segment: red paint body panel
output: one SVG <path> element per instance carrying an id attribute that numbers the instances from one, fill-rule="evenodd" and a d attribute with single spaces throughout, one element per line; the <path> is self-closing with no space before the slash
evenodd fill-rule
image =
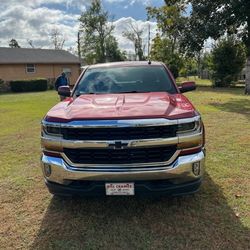
<path id="1" fill-rule="evenodd" d="M 176 119 L 189 118 L 198 114 L 195 109 L 186 97 L 181 94 L 176 94 L 172 95 L 165 92 L 152 92 L 150 93 L 139 93 L 117 94 L 82 95 L 76 99 L 68 98 L 64 101 L 58 104 L 49 111 L 46 117 L 46 121 L 57 122 L 67 122 L 77 120 L 99 120 L 122 119 L 144 119 L 159 118 Z"/>

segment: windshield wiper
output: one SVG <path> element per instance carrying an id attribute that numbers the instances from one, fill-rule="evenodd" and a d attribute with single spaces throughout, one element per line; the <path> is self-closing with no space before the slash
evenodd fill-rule
<path id="1" fill-rule="evenodd" d="M 78 93 L 77 92 L 76 97 L 78 97 L 82 95 L 92 95 L 97 94 L 95 95 L 102 94 L 119 94 L 134 93 L 149 93 L 152 91 L 126 91 L 122 92 L 115 92 L 99 93 L 90 92 L 86 93 Z"/>
<path id="2" fill-rule="evenodd" d="M 115 92 L 118 94 L 122 94 L 125 93 L 123 94 L 128 93 L 149 93 L 152 91 L 126 91 L 124 92 Z"/>
<path id="3" fill-rule="evenodd" d="M 88 95 L 97 94 L 93 92 L 88 92 L 90 93 L 78 93 L 77 92 L 76 97 L 78 97 L 82 95 Z"/>

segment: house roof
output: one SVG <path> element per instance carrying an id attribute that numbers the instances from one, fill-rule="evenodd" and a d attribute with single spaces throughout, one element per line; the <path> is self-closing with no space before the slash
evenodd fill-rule
<path id="1" fill-rule="evenodd" d="M 79 58 L 75 56 L 68 52 L 64 50 L 41 49 L 25 48 L 10 48 L 0 47 L 0 64 L 26 64 L 30 63 L 39 64 L 80 64 Z"/>

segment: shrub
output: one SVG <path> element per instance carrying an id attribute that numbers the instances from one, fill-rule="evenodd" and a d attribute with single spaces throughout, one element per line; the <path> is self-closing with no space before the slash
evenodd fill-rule
<path id="1" fill-rule="evenodd" d="M 9 82 L 6 82 L 1 79 L 0 80 L 0 93 L 5 93 L 10 91 L 10 86 Z"/>
<path id="2" fill-rule="evenodd" d="M 47 79 L 33 79 L 31 80 L 19 80 L 11 81 L 10 83 L 11 91 L 16 92 L 29 92 L 42 91 L 46 91 L 48 87 Z"/>
<path id="3" fill-rule="evenodd" d="M 195 76 L 199 73 L 197 72 L 198 66 L 197 62 L 194 58 L 190 57 L 187 57 L 187 55 L 184 59 L 183 57 L 183 64 L 181 70 L 179 72 L 179 76 L 183 77 L 194 76 Z"/>
<path id="4" fill-rule="evenodd" d="M 215 87 L 227 87 L 231 85 L 237 78 L 239 74 L 242 70 L 245 64 L 246 60 L 246 50 L 243 44 L 231 38 L 220 40 L 213 50 L 212 55 L 212 67 L 214 72 L 213 77 Z"/>
<path id="5" fill-rule="evenodd" d="M 48 90 L 54 90 L 55 88 L 55 83 L 56 79 L 54 78 L 49 78 L 48 81 Z"/>

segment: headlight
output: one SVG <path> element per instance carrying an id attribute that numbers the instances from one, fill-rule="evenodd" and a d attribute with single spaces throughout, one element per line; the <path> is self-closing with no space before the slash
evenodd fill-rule
<path id="1" fill-rule="evenodd" d="M 195 121 L 183 123 L 178 124 L 177 134 L 178 132 L 178 134 L 187 133 L 195 131 L 200 130 L 201 126 L 201 119 L 197 119 L 199 120 Z"/>
<path id="2" fill-rule="evenodd" d="M 42 125 L 43 132 L 48 135 L 57 136 L 62 136 L 61 129 L 59 126 L 46 125 Z"/>

